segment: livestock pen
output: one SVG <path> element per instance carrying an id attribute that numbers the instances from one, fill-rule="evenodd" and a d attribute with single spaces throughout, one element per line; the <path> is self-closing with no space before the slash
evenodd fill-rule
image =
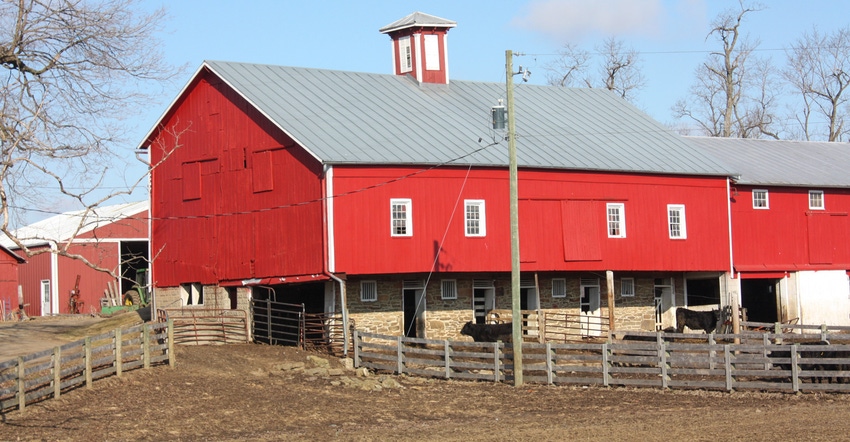
<path id="1" fill-rule="evenodd" d="M 523 380 L 532 383 L 567 385 L 631 386 L 684 389 L 786 391 L 850 391 L 850 334 L 785 334 L 746 332 L 735 334 L 696 334 L 633 332 L 617 340 L 612 336 L 601 342 L 549 343 L 523 342 Z M 354 331 L 355 366 L 390 372 L 451 379 L 471 379 L 501 382 L 513 380 L 513 352 L 510 344 L 426 339 L 384 335 Z"/>

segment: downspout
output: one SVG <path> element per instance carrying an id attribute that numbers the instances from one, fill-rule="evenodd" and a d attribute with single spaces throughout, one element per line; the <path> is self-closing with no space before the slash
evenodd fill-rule
<path id="1" fill-rule="evenodd" d="M 147 248 L 148 264 L 147 279 L 146 283 L 148 290 L 150 313 L 152 322 L 157 322 L 156 297 L 154 294 L 154 280 L 151 249 L 152 251 L 152 235 L 153 205 L 151 201 L 152 187 L 152 167 L 150 161 L 147 161 L 140 156 L 150 154 L 148 147 L 144 149 L 137 149 L 134 151 L 136 159 L 148 167 L 148 174 L 147 178 L 148 182 L 147 188 L 148 192 L 147 198 L 149 203 L 148 206 L 147 232 Z"/>
<path id="2" fill-rule="evenodd" d="M 729 247 L 729 274 L 734 276 L 733 242 L 732 239 L 732 224 L 731 203 L 732 199 L 730 182 L 733 178 L 727 178 L 726 185 L 727 189 L 727 220 Z"/>
<path id="3" fill-rule="evenodd" d="M 323 211 L 324 241 L 323 251 L 324 273 L 330 278 L 339 284 L 340 288 L 340 295 L 341 309 L 343 324 L 343 356 L 348 356 L 350 338 L 349 323 L 346 289 L 345 281 L 334 275 L 335 265 L 334 234 L 334 225 L 333 221 L 334 217 L 333 180 L 333 167 L 325 163 L 323 171 L 323 180 L 325 185 L 322 188 Z"/>

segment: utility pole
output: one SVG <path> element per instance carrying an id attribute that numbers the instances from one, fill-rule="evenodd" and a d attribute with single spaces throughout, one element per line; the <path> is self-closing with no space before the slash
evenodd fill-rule
<path id="1" fill-rule="evenodd" d="M 523 386 L 522 341 L 522 319 L 520 309 L 520 257 L 519 246 L 518 213 L 517 169 L 513 91 L 512 50 L 506 50 L 506 90 L 507 124 L 507 135 L 509 150 L 510 211 L 511 261 L 511 284 L 512 318 L 513 369 L 515 386 Z"/>

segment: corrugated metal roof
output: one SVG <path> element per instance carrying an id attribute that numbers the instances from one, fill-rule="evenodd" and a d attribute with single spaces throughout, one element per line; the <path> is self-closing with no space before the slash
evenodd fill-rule
<path id="1" fill-rule="evenodd" d="M 53 216 L 16 230 L 15 235 L 28 247 L 59 242 L 66 240 L 74 236 L 86 233 L 97 228 L 140 213 L 149 210 L 150 205 L 148 200 L 144 201 L 128 203 L 99 207 L 86 214 L 84 210 L 68 212 Z M 0 240 L 0 245 L 14 249 L 18 246 L 4 235 Z"/>
<path id="2" fill-rule="evenodd" d="M 415 12 L 411 14 L 385 26 L 379 29 L 379 32 L 383 33 L 387 33 L 410 27 L 434 27 L 449 28 L 456 27 L 457 23 L 453 21 L 420 12 Z"/>
<path id="3" fill-rule="evenodd" d="M 443 164 L 506 166 L 509 161 L 504 133 L 491 130 L 490 110 L 505 94 L 505 84 L 453 80 L 450 85 L 420 84 L 408 76 L 400 76 L 229 62 L 207 61 L 208 67 L 322 163 L 331 164 Z M 725 165 L 607 90 L 528 85 L 520 82 L 514 89 L 518 165 L 524 167 L 700 175 L 731 175 Z M 494 140 L 501 143 L 485 149 Z"/>
<path id="4" fill-rule="evenodd" d="M 788 141 L 749 139 L 699 137 L 685 137 L 695 146 L 720 159 L 740 175 L 738 182 L 742 184 L 808 187 L 850 187 L 850 144 L 830 142 Z"/>

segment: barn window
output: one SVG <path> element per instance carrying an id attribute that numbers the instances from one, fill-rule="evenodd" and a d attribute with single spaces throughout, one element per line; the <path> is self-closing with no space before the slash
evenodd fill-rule
<path id="1" fill-rule="evenodd" d="M 823 191 L 815 190 L 811 190 L 813 191 L 809 191 L 809 209 L 814 210 L 822 210 L 825 208 L 824 203 L 824 196 Z"/>
<path id="2" fill-rule="evenodd" d="M 754 189 L 752 193 L 753 203 L 753 209 L 769 209 L 768 191 L 761 189 Z"/>
<path id="3" fill-rule="evenodd" d="M 456 280 L 441 280 L 441 299 L 450 300 L 457 299 L 457 289 Z"/>
<path id="4" fill-rule="evenodd" d="M 552 298 L 566 298 L 566 279 L 562 278 L 552 278 Z"/>
<path id="5" fill-rule="evenodd" d="M 634 278 L 621 278 L 621 297 L 635 297 L 635 291 Z"/>
<path id="6" fill-rule="evenodd" d="M 391 236 L 403 236 L 407 237 L 412 236 L 412 220 L 411 216 L 412 203 L 410 199 L 391 199 Z"/>
<path id="7" fill-rule="evenodd" d="M 472 237 L 481 237 L 486 236 L 485 202 L 482 200 L 465 200 L 465 235 Z"/>
<path id="8" fill-rule="evenodd" d="M 377 281 L 361 281 L 361 302 L 374 302 L 378 300 L 377 293 Z"/>
<path id="9" fill-rule="evenodd" d="M 203 305 L 204 301 L 203 294 L 203 286 L 199 283 L 185 283 L 180 285 L 180 293 L 182 305 L 186 306 L 191 305 Z"/>
<path id="10" fill-rule="evenodd" d="M 400 72 L 403 73 L 412 71 L 412 55 L 411 40 L 409 36 L 399 38 Z"/>
<path id="11" fill-rule="evenodd" d="M 626 237 L 625 224 L 624 203 L 607 203 L 607 222 L 608 238 L 622 238 Z"/>
<path id="12" fill-rule="evenodd" d="M 669 237 L 672 239 L 684 239 L 687 237 L 685 213 L 685 205 L 667 205 L 668 219 L 668 227 Z"/>

